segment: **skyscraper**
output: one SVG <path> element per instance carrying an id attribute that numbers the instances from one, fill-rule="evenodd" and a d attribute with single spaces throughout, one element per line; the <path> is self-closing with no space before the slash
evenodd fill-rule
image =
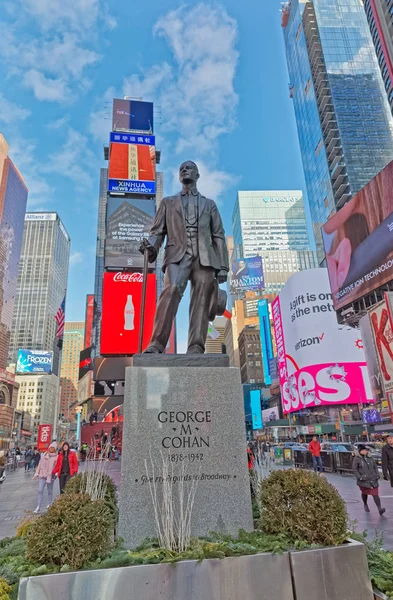
<path id="1" fill-rule="evenodd" d="M 60 398 L 60 409 L 59 413 L 63 420 L 69 421 L 74 419 L 75 411 L 75 406 L 72 406 L 77 400 L 80 353 L 84 347 L 85 322 L 66 322 L 65 326 L 63 342 L 60 376 L 61 393 Z"/>
<path id="2" fill-rule="evenodd" d="M 290 94 L 293 99 L 310 209 L 319 261 L 323 260 L 324 254 L 321 236 L 321 225 L 393 159 L 393 122 L 364 9 L 361 2 L 350 0 L 292 0 L 283 5 L 282 20 L 290 82 Z"/>
<path id="3" fill-rule="evenodd" d="M 6 369 L 8 354 L 17 281 L 24 225 L 24 221 L 28 192 L 20 173 L 8 156 L 8 146 L 3 136 L 0 133 L 0 368 Z"/>
<path id="4" fill-rule="evenodd" d="M 100 168 L 100 175 L 99 197 L 98 210 L 97 237 L 96 254 L 95 277 L 94 297 L 95 299 L 95 306 L 93 328 L 92 343 L 94 347 L 93 356 L 100 356 L 101 315 L 102 309 L 102 289 L 104 269 L 105 240 L 106 228 L 106 215 L 107 199 L 108 177 L 108 168 Z"/>
<path id="5" fill-rule="evenodd" d="M 26 213 L 25 220 L 21 256 L 18 275 L 16 296 L 13 317 L 9 356 L 9 363 L 16 363 L 18 349 L 23 348 L 38 350 L 53 351 L 53 373 L 59 375 L 59 353 L 58 340 L 56 335 L 57 327 L 55 316 L 66 294 L 69 263 L 70 245 L 70 239 L 57 213 Z"/>
<path id="6" fill-rule="evenodd" d="M 297 190 L 293 191 L 239 191 L 232 216 L 234 248 L 233 253 L 236 258 L 247 257 L 258 255 L 262 256 L 266 294 L 277 295 L 291 274 L 300 270 L 317 267 L 317 260 L 316 253 L 310 250 L 310 243 L 304 206 L 302 192 Z"/>
<path id="7" fill-rule="evenodd" d="M 393 113 L 393 7 L 391 0 L 364 0 L 364 6 L 376 52 L 389 103 Z"/>

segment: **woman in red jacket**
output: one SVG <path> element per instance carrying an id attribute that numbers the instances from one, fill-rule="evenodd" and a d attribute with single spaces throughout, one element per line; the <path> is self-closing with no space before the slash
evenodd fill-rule
<path id="1" fill-rule="evenodd" d="M 60 493 L 62 494 L 65 486 L 69 479 L 78 472 L 78 461 L 76 452 L 71 451 L 69 445 L 66 441 L 62 447 L 62 449 L 57 458 L 56 464 L 52 474 L 59 476 L 59 481 Z"/>

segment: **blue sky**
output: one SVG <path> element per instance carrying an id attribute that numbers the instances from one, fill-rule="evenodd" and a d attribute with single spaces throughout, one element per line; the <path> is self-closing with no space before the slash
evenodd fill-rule
<path id="1" fill-rule="evenodd" d="M 71 237 L 72 243 L 66 313 L 67 320 L 84 319 L 85 294 L 93 292 L 99 175 L 99 167 L 104 166 L 103 145 L 109 139 L 111 99 L 126 94 L 154 102 L 161 117 L 156 119 L 157 146 L 163 151 L 160 169 L 164 171 L 165 194 L 177 190 L 176 171 L 181 161 L 189 158 L 199 163 L 201 173 L 200 190 L 219 202 L 227 234 L 231 234 L 231 214 L 238 189 L 305 189 L 292 104 L 288 92 L 288 78 L 280 20 L 280 0 L 257 0 L 193 3 L 153 0 L 137 3 L 121 0 L 3 0 L 0 9 L 0 77 L 0 129 L 10 145 L 10 155 L 24 176 L 29 190 L 28 210 L 57 210 Z M 178 319 L 179 348 L 183 351 L 187 325 L 187 308 L 183 302 Z"/>

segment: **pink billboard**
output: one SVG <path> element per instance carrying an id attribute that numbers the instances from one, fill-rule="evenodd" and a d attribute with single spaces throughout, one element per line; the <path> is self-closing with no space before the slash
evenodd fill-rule
<path id="1" fill-rule="evenodd" d="M 312 407 L 348 404 L 370 403 L 375 401 L 372 393 L 362 341 L 358 330 L 338 326 L 330 292 L 327 269 L 313 269 L 297 273 L 291 277 L 272 305 L 273 318 L 277 351 L 277 361 L 283 408 L 285 414 Z"/>

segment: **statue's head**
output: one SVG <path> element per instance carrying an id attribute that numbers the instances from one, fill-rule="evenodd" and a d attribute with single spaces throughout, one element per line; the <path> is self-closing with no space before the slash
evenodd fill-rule
<path id="1" fill-rule="evenodd" d="M 199 173 L 197 165 L 192 161 L 186 161 L 180 165 L 179 170 L 179 179 L 182 184 L 189 184 L 196 183 L 199 178 Z"/>

